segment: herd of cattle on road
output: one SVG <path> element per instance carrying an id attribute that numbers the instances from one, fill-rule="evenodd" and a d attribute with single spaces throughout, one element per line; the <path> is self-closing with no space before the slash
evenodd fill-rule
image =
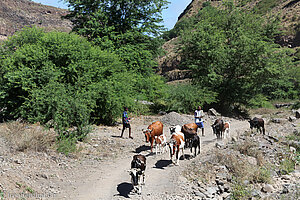
<path id="1" fill-rule="evenodd" d="M 201 137 L 197 135 L 198 126 L 194 123 L 185 124 L 182 126 L 177 125 L 169 128 L 171 134 L 171 138 L 168 142 L 163 132 L 163 125 L 160 121 L 156 121 L 149 125 L 147 129 L 143 131 L 147 143 L 150 142 L 151 148 L 151 154 L 153 151 L 153 147 L 155 144 L 155 154 L 164 153 L 169 146 L 170 158 L 174 165 L 179 165 L 179 157 L 180 150 L 184 156 L 183 148 L 190 148 L 191 154 L 194 147 L 194 157 L 196 157 L 198 147 L 198 155 L 201 151 Z M 131 169 L 128 171 L 131 177 L 131 181 L 133 186 L 133 191 L 136 193 L 141 194 L 142 186 L 145 182 L 146 157 L 143 155 L 137 154 L 139 155 L 134 155 L 131 164 Z M 230 122 L 224 122 L 221 118 L 216 120 L 212 126 L 213 132 L 216 135 L 217 139 L 222 139 L 229 138 Z M 264 121 L 263 119 L 254 117 L 252 120 L 248 121 L 250 125 L 251 131 L 254 127 L 261 133 L 265 134 Z"/>

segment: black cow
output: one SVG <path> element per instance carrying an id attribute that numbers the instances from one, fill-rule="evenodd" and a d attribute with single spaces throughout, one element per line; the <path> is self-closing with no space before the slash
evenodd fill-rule
<path id="1" fill-rule="evenodd" d="M 264 120 L 261 118 L 254 117 L 251 121 L 251 119 L 248 121 L 250 124 L 251 131 L 254 127 L 255 128 L 260 131 L 260 134 L 262 131 L 265 136 L 265 133 Z"/>
<path id="2" fill-rule="evenodd" d="M 192 148 L 194 147 L 194 155 L 196 158 L 197 153 L 196 155 L 197 146 L 198 148 L 198 154 L 200 154 L 201 150 L 201 139 L 198 135 L 194 135 L 194 136 L 191 140 L 191 146 L 190 150 L 192 154 Z"/>
<path id="3" fill-rule="evenodd" d="M 212 126 L 213 132 L 215 135 L 216 133 L 217 139 L 219 139 L 223 138 L 222 133 L 223 133 L 224 125 L 224 121 L 220 118 L 221 119 L 217 119 Z"/>
<path id="4" fill-rule="evenodd" d="M 146 184 L 145 183 L 145 177 L 146 161 L 146 157 L 142 155 L 138 154 L 140 155 L 134 155 L 131 164 L 131 168 L 129 171 L 130 177 L 131 175 L 131 180 L 133 187 L 135 193 L 141 194 L 142 189 L 142 185 Z M 143 178 L 143 183 L 142 180 L 142 176 Z"/>

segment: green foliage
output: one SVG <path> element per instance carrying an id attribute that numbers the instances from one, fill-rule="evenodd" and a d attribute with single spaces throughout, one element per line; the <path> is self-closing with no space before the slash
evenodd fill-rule
<path id="1" fill-rule="evenodd" d="M 251 194 L 249 188 L 246 188 L 248 187 L 244 185 L 241 181 L 236 178 L 235 177 L 232 185 L 232 187 L 231 196 L 233 200 L 247 199 L 251 198 Z"/>
<path id="2" fill-rule="evenodd" d="M 269 169 L 266 167 L 260 167 L 258 170 L 258 175 L 257 180 L 254 181 L 257 183 L 270 183 L 272 178 L 271 177 L 271 173 L 270 169 Z"/>
<path id="3" fill-rule="evenodd" d="M 257 3 L 253 9 L 256 13 L 261 14 L 265 14 L 269 11 L 279 3 L 279 0 L 262 0 Z"/>
<path id="4" fill-rule="evenodd" d="M 158 36 L 164 28 L 160 23 L 162 22 L 162 10 L 165 9 L 168 2 L 165 0 L 152 0 L 148 1 L 138 0 L 116 0 L 112 1 L 106 0 L 101 0 L 92 2 L 84 0 L 65 0 L 65 2 L 69 4 L 70 12 L 64 17 L 73 21 L 73 31 L 85 37 L 94 42 L 103 49 L 107 49 L 111 51 L 115 51 L 126 64 L 129 69 L 135 69 L 143 74 L 145 70 L 147 71 L 156 65 L 153 58 L 156 57 L 160 50 L 161 43 L 158 38 L 154 38 L 151 36 Z"/>
<path id="5" fill-rule="evenodd" d="M 268 98 L 261 94 L 259 94 L 250 99 L 247 106 L 251 108 L 271 108 L 275 107 L 268 101 Z"/>
<path id="6" fill-rule="evenodd" d="M 289 173 L 294 171 L 295 169 L 295 161 L 291 159 L 286 159 L 282 160 L 280 164 L 279 169 L 281 173 L 282 174 L 289 174 Z"/>
<path id="7" fill-rule="evenodd" d="M 147 34 L 157 35 L 162 28 L 160 24 L 162 21 L 162 10 L 165 9 L 168 2 L 165 0 L 151 0 L 147 1 L 139 0 L 99 0 L 95 1 L 79 0 L 65 0 L 69 7 L 70 13 L 64 18 L 70 19 L 74 25 L 73 30 L 86 37 L 91 38 L 96 38 L 113 37 L 117 35 L 124 34 L 130 31 L 136 31 Z"/>
<path id="8" fill-rule="evenodd" d="M 20 117 L 31 122 L 40 122 L 44 124 L 50 120 L 54 120 L 54 127 L 60 135 L 65 132 L 69 127 L 76 127 L 77 135 L 83 136 L 86 135 L 85 127 L 92 121 L 107 123 L 112 123 L 120 114 L 124 105 L 133 105 L 134 94 L 136 81 L 144 80 L 140 76 L 129 73 L 123 63 L 119 61 L 118 56 L 101 50 L 97 47 L 93 47 L 88 41 L 73 34 L 55 32 L 45 33 L 40 29 L 34 28 L 28 28 L 18 33 L 3 45 L 1 84 L 0 88 L 1 106 L 6 108 L 4 115 L 9 118 L 16 118 Z"/>
<path id="9" fill-rule="evenodd" d="M 74 137 L 70 137 L 62 136 L 62 138 L 61 136 L 57 142 L 57 151 L 66 155 L 70 155 L 68 154 L 72 153 L 76 152 L 77 149 L 76 146 L 77 139 Z"/>
<path id="10" fill-rule="evenodd" d="M 225 9 L 220 10 L 210 6 L 203 8 L 196 17 L 198 22 L 193 28 L 194 31 L 187 30 L 181 37 L 181 55 L 183 59 L 183 65 L 192 70 L 193 82 L 214 92 L 217 93 L 217 100 L 225 107 L 237 103 L 247 105 L 250 99 L 259 94 L 263 94 L 270 98 L 288 97 L 295 98 L 297 92 L 294 89 L 292 84 L 287 75 L 287 68 L 292 65 L 291 52 L 285 49 L 281 49 L 278 45 L 274 44 L 274 37 L 277 33 L 278 24 L 277 20 L 263 20 L 260 16 L 240 10 L 234 7 L 232 3 L 228 2 L 224 4 Z"/>
<path id="11" fill-rule="evenodd" d="M 166 100 L 166 110 L 169 111 L 173 111 L 185 113 L 189 113 L 197 108 L 197 106 L 206 104 L 210 104 L 216 102 L 216 94 L 204 88 L 194 85 L 187 83 L 184 84 L 170 85 L 168 87 L 168 97 Z"/>
<path id="12" fill-rule="evenodd" d="M 195 22 L 196 18 L 192 16 L 190 17 L 184 18 L 179 21 L 175 24 L 174 28 L 168 31 L 164 32 L 162 36 L 165 41 L 167 41 L 177 37 L 182 34 L 182 32 L 186 30 L 190 30 L 192 28 L 196 21 Z"/>

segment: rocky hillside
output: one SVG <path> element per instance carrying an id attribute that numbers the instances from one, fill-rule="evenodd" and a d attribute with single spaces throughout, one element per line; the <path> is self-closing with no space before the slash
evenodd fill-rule
<path id="1" fill-rule="evenodd" d="M 70 21 L 66 20 L 62 20 L 61 17 L 67 13 L 67 10 L 54 7 L 48 6 L 33 2 L 29 0 L 0 0 L 0 40 L 6 39 L 9 36 L 13 35 L 17 31 L 21 29 L 26 26 L 30 26 L 35 25 L 39 27 L 45 28 L 47 30 L 57 30 L 67 32 L 71 30 L 72 26 Z"/>
<path id="2" fill-rule="evenodd" d="M 300 43 L 300 0 L 238 0 L 234 2 L 236 2 L 237 6 L 241 7 L 248 10 L 252 10 L 264 16 L 271 15 L 275 16 L 279 15 L 281 23 L 282 29 L 284 33 L 283 35 L 277 38 L 277 42 L 282 46 L 299 49 Z M 176 37 L 166 42 L 163 47 L 166 50 L 167 54 L 159 59 L 159 73 L 164 76 L 170 81 L 186 79 L 189 77 L 189 70 L 183 69 L 180 65 L 180 58 L 176 50 L 177 49 L 176 45 L 178 38 Z M 187 7 L 184 11 L 178 18 L 178 23 L 185 18 L 188 18 L 196 14 L 202 7 L 204 2 L 208 0 L 193 0 Z M 216 7 L 220 5 L 221 1 L 212 0 L 212 1 L 209 0 L 212 6 Z"/>

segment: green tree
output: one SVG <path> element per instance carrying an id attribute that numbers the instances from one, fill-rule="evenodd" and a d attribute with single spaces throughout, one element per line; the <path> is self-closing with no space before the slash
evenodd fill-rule
<path id="1" fill-rule="evenodd" d="M 6 109 L 2 113 L 7 117 L 13 119 L 20 117 L 31 122 L 40 122 L 44 124 L 50 121 L 57 131 L 61 133 L 66 132 L 69 127 L 76 127 L 75 131 L 78 136 L 85 137 L 85 127 L 93 121 L 104 123 L 112 123 L 120 114 L 124 105 L 134 105 L 135 93 L 134 95 L 136 81 L 143 78 L 128 72 L 126 66 L 119 60 L 117 55 L 102 50 L 98 47 L 93 46 L 86 39 L 73 34 L 55 32 L 45 33 L 42 29 L 32 28 L 29 28 L 17 33 L 1 46 L 1 82 L 0 89 L 1 107 Z"/>
<path id="2" fill-rule="evenodd" d="M 70 12 L 66 17 L 72 21 L 74 25 L 73 31 L 74 31 L 90 39 L 101 38 L 105 39 L 107 37 L 112 40 L 119 35 L 131 32 L 141 33 L 145 35 L 158 35 L 163 27 L 160 23 L 162 22 L 162 11 L 168 3 L 166 0 L 151 0 L 147 1 L 141 0 L 66 0 L 64 1 L 69 4 Z"/>
<path id="3" fill-rule="evenodd" d="M 149 94 L 157 93 L 154 91 L 148 91 L 146 84 L 139 84 L 146 79 L 160 79 L 154 74 L 154 70 L 157 65 L 155 58 L 162 52 L 160 48 L 163 42 L 158 36 L 164 28 L 161 24 L 162 20 L 162 11 L 168 3 L 166 0 L 151 0 L 147 1 L 139 0 L 64 0 L 68 3 L 70 12 L 66 17 L 72 21 L 74 26 L 73 31 L 87 38 L 98 46 L 105 50 L 112 52 L 118 55 L 120 60 L 124 63 L 129 73 L 136 75 L 134 81 L 138 87 L 135 87 L 135 92 L 138 93 L 146 100 L 153 99 Z M 150 87 L 154 90 L 160 90 L 161 85 L 156 88 Z"/>
<path id="4" fill-rule="evenodd" d="M 209 89 L 217 93 L 217 98 L 224 107 L 234 103 L 247 104 L 249 100 L 257 94 L 264 93 L 263 87 L 270 83 L 283 84 L 285 88 L 293 89 L 283 82 L 288 81 L 285 76 L 287 67 L 293 64 L 291 62 L 290 52 L 280 47 L 274 43 L 273 38 L 278 32 L 277 30 L 278 24 L 276 20 L 265 20 L 258 16 L 244 10 L 240 10 L 231 3 L 224 3 L 224 9 L 219 9 L 209 6 L 202 9 L 196 17 L 198 22 L 193 26 L 193 31 L 186 31 L 181 37 L 181 42 L 182 46 L 181 51 L 184 66 L 192 70 L 193 78 L 193 82 Z M 281 79 L 286 81 L 276 81 Z"/>

